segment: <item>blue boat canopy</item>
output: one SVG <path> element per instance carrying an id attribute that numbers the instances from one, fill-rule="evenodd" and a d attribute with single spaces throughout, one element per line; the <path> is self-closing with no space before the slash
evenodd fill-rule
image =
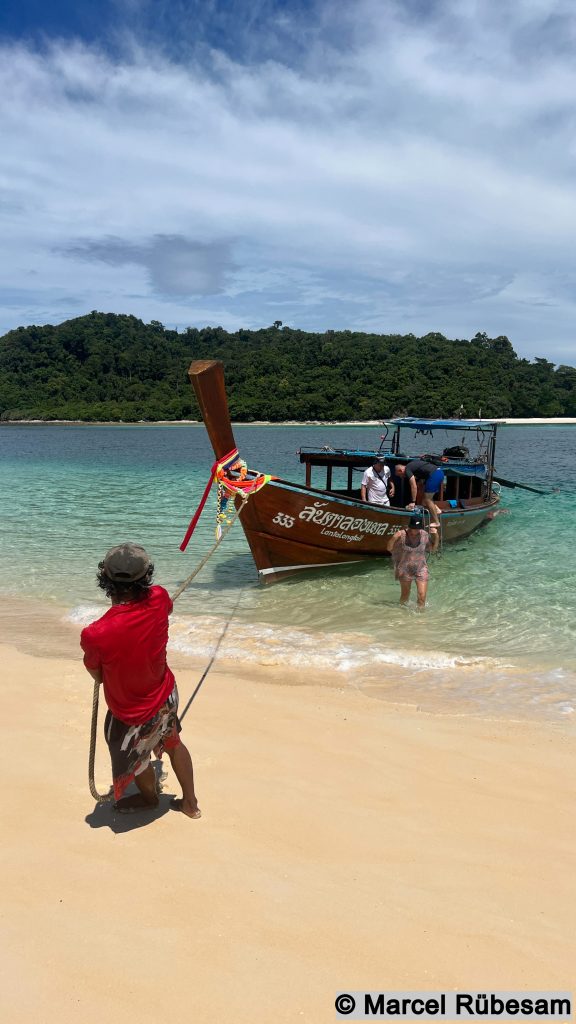
<path id="1" fill-rule="evenodd" d="M 404 417 L 384 421 L 396 427 L 403 427 L 412 428 L 418 430 L 428 431 L 436 429 L 475 430 L 496 427 L 500 421 L 496 420 L 476 420 L 454 419 L 422 419 L 414 417 Z"/>

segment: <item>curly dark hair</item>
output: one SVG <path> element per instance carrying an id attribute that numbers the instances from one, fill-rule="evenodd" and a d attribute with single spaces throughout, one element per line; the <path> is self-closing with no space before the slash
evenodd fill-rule
<path id="1" fill-rule="evenodd" d="M 104 562 L 100 562 L 98 566 L 97 581 L 98 585 L 106 594 L 109 598 L 115 597 L 123 601 L 138 601 L 144 599 L 147 595 L 152 584 L 154 569 L 154 565 L 151 563 L 143 578 L 131 583 L 114 581 L 108 577 L 104 570 Z"/>

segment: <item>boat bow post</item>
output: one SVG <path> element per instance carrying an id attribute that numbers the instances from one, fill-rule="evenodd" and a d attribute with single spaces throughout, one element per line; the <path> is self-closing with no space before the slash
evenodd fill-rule
<path id="1" fill-rule="evenodd" d="M 188 373 L 215 456 L 218 459 L 237 448 L 232 429 L 224 380 L 224 370 L 222 362 L 217 360 L 198 360 L 191 363 Z"/>

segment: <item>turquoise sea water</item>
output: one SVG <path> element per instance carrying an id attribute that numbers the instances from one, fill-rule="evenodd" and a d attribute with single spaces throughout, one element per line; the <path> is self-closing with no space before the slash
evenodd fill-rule
<path id="1" fill-rule="evenodd" d="M 358 570 L 343 569 L 266 588 L 260 587 L 242 530 L 237 524 L 217 553 L 177 603 L 171 630 L 172 644 L 183 654 L 208 656 L 231 618 L 219 655 L 246 663 L 279 665 L 313 681 L 328 674 L 340 685 L 357 687 L 375 697 L 459 713 L 567 720 L 576 708 L 576 660 L 574 650 L 576 611 L 576 534 L 573 509 L 576 496 L 576 427 L 500 427 L 496 463 L 500 476 L 560 489 L 546 497 L 503 488 L 501 505 L 509 511 L 463 542 L 447 547 L 431 563 L 429 605 L 424 616 L 398 606 L 398 588 L 388 563 Z M 202 425 L 132 426 L 7 425 L 0 428 L 0 593 L 40 600 L 80 626 L 102 611 L 105 605 L 93 581 L 97 563 L 109 546 L 127 539 L 140 541 L 154 556 L 157 579 L 172 592 L 214 541 L 215 503 L 211 498 L 185 556 L 178 546 L 208 477 L 213 457 Z M 236 427 L 237 444 L 251 467 L 302 482 L 304 473 L 295 453 L 299 445 L 378 447 L 381 433 L 378 427 Z M 446 435 L 438 435 L 434 447 L 444 447 Z"/>

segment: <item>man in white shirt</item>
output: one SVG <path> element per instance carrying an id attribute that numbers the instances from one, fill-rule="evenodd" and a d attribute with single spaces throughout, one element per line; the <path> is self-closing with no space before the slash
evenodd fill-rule
<path id="1" fill-rule="evenodd" d="M 391 473 L 389 468 L 385 465 L 383 457 L 377 456 L 372 466 L 368 468 L 363 475 L 361 487 L 361 497 L 363 501 L 367 501 L 374 504 L 385 506 L 389 506 L 390 502 L 389 497 L 394 497 L 394 484 L 390 481 Z"/>

